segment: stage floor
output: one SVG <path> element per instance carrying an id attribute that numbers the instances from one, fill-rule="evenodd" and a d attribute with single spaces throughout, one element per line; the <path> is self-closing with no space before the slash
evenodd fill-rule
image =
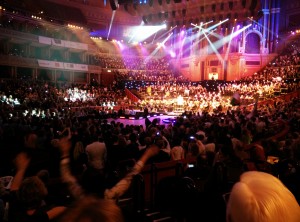
<path id="1" fill-rule="evenodd" d="M 125 125 L 141 125 L 146 129 L 145 123 L 146 119 L 147 118 L 139 119 L 126 119 L 118 118 L 116 119 L 110 118 L 108 119 L 107 119 L 109 123 L 112 121 L 123 123 Z M 159 115 L 157 116 L 150 117 L 148 118 L 151 122 L 152 121 L 156 118 L 160 119 L 160 122 L 157 124 L 163 125 L 163 124 L 167 125 L 170 123 L 166 120 L 171 119 L 173 119 L 179 116 L 177 115 Z M 163 121 L 165 120 L 166 122 Z"/>

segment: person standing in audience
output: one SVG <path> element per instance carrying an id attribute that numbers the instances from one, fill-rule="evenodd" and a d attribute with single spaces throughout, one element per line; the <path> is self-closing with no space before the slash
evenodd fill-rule
<path id="1" fill-rule="evenodd" d="M 74 204 L 68 208 L 65 214 L 61 217 L 60 222 L 67 222 L 71 221 L 76 222 L 84 222 L 88 221 L 93 222 L 101 221 L 106 222 L 123 222 L 124 220 L 121 209 L 117 206 L 116 202 L 129 188 L 135 175 L 139 174 L 149 159 L 159 154 L 160 148 L 154 144 L 147 148 L 144 153 L 127 175 L 111 188 L 105 190 L 103 200 L 93 195 L 87 195 L 77 181 L 75 177 L 71 174 L 69 153 L 70 155 L 71 141 L 67 138 L 61 138 L 58 144 L 61 154 L 61 160 L 60 167 L 62 180 L 67 186 L 71 194 L 75 200 Z"/>
<path id="2" fill-rule="evenodd" d="M 78 175 L 82 175 L 85 170 L 86 170 L 88 158 L 87 160 L 87 154 L 85 151 L 83 143 L 81 141 L 77 141 L 75 144 L 73 152 L 72 159 L 73 170 L 74 174 Z"/>
<path id="3" fill-rule="evenodd" d="M 82 184 L 85 189 L 88 193 L 92 193 L 100 196 L 103 194 L 105 175 L 107 156 L 107 151 L 106 146 L 104 142 L 100 142 L 97 136 L 96 135 L 92 136 L 92 141 L 93 142 L 86 146 L 86 151 L 88 158 L 88 164 L 87 168 L 83 174 L 82 179 Z"/>
<path id="4" fill-rule="evenodd" d="M 92 138 L 92 142 L 88 145 L 86 146 L 86 150 L 88 158 L 88 163 L 89 167 L 90 167 L 97 170 L 102 171 L 104 170 L 106 161 L 107 153 L 106 146 L 104 142 L 100 142 L 98 137 L 95 135 L 93 135 Z"/>

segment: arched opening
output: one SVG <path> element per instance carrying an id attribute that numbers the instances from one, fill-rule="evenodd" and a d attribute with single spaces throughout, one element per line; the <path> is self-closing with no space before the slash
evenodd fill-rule
<path id="1" fill-rule="evenodd" d="M 245 53 L 252 54 L 259 54 L 260 52 L 260 37 L 257 33 L 251 32 L 253 33 L 248 34 L 246 38 Z"/>

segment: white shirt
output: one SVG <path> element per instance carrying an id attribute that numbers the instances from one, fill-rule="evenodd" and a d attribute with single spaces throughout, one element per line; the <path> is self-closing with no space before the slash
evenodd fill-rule
<path id="1" fill-rule="evenodd" d="M 180 160 L 184 159 L 184 149 L 180 146 L 176 146 L 172 148 L 171 151 L 171 159 L 174 160 Z"/>
<path id="2" fill-rule="evenodd" d="M 88 145 L 87 144 L 86 151 L 88 157 L 89 165 L 94 168 L 97 169 L 103 169 L 105 166 L 107 151 L 105 143 L 96 141 Z"/>

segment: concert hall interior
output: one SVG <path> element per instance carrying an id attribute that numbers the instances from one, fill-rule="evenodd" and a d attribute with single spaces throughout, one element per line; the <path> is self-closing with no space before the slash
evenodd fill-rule
<path id="1" fill-rule="evenodd" d="M 300 0 L 31 0 L 0 0 L 0 222 L 60 222 L 64 221 L 139 222 L 220 222 L 275 221 L 300 222 Z"/>

